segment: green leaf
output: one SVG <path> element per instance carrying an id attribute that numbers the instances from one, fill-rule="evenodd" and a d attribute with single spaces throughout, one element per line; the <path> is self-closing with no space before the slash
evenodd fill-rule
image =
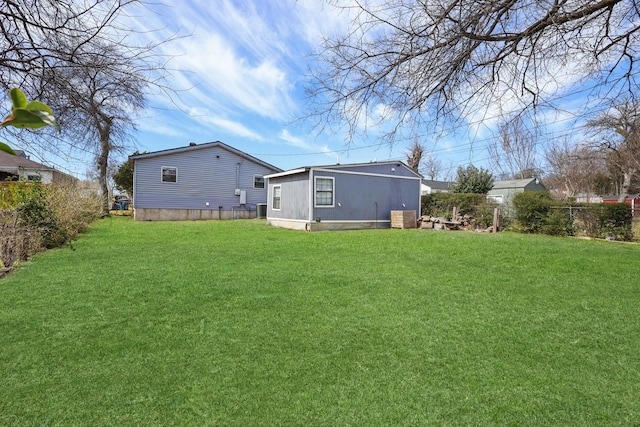
<path id="1" fill-rule="evenodd" d="M 8 116 L 2 124 L 5 126 L 13 126 L 17 128 L 34 128 L 32 129 L 43 127 L 48 125 L 40 116 L 43 112 L 35 111 L 37 112 L 31 112 L 25 109 L 14 109 L 12 115 Z"/>
<path id="2" fill-rule="evenodd" d="M 11 126 L 19 128 L 40 128 L 46 126 L 51 126 L 59 130 L 60 127 L 56 120 L 50 107 L 42 102 L 36 101 L 28 102 L 24 94 L 19 89 L 15 88 L 10 90 L 10 95 L 13 103 L 12 110 L 12 114 L 8 116 L 0 123 L 0 127 Z"/>
<path id="3" fill-rule="evenodd" d="M 14 155 L 16 154 L 14 150 L 8 145 L 6 143 L 0 142 L 0 151 L 3 151 L 9 154 Z"/>
<path id="4" fill-rule="evenodd" d="M 17 88 L 14 88 L 10 90 L 10 95 L 12 102 L 13 108 L 25 108 L 27 105 L 27 99 L 23 92 Z"/>

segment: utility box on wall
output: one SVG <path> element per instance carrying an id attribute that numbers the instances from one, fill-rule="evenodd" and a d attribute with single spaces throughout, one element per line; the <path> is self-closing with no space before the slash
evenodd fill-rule
<path id="1" fill-rule="evenodd" d="M 239 195 L 240 197 L 239 203 L 242 205 L 246 205 L 247 201 L 247 197 L 246 192 L 245 190 L 241 190 Z"/>

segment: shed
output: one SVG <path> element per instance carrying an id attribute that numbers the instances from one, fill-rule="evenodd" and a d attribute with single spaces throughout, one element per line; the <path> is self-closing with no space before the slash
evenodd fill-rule
<path id="1" fill-rule="evenodd" d="M 487 192 L 487 199 L 491 200 L 497 203 L 510 206 L 515 196 L 519 193 L 527 191 L 547 191 L 547 188 L 542 184 L 538 178 L 530 178 L 526 179 L 510 180 L 500 181 L 496 181 L 492 189 Z"/>
<path id="2" fill-rule="evenodd" d="M 305 167 L 268 175 L 267 221 L 272 225 L 287 228 L 310 231 L 379 228 L 389 228 L 391 221 L 391 211 L 414 211 L 417 218 L 420 211 L 420 187 L 422 177 L 413 171 L 404 163 L 397 161 Z"/>
<path id="3" fill-rule="evenodd" d="M 188 146 L 135 155 L 130 157 L 134 163 L 134 189 L 133 193 L 134 219 L 139 220 L 188 220 L 211 219 L 256 218 L 258 206 L 266 204 L 267 200 L 266 175 L 281 171 L 276 167 L 219 141 L 200 144 L 192 143 Z"/>

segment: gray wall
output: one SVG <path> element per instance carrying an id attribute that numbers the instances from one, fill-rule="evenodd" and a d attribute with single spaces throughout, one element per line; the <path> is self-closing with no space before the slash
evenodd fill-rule
<path id="1" fill-rule="evenodd" d="M 269 179 L 269 196 L 267 217 L 282 218 L 305 221 L 309 219 L 309 172 L 302 173 Z M 277 185 L 281 185 L 281 209 L 278 211 L 274 210 L 272 205 L 273 189 Z"/>
<path id="2" fill-rule="evenodd" d="M 236 187 L 247 192 L 247 209 L 255 210 L 256 203 L 266 203 L 268 189 L 253 189 L 254 174 L 263 176 L 276 171 L 230 151 L 221 146 L 209 146 L 190 149 L 153 156 L 135 159 L 134 194 L 134 207 L 154 209 L 204 209 L 218 210 L 220 205 L 225 210 L 237 209 L 240 199 L 235 193 Z M 161 182 L 161 170 L 162 166 L 177 167 L 177 183 Z M 239 162 L 239 175 L 236 174 Z M 238 176 L 240 182 L 235 182 Z"/>
<path id="3" fill-rule="evenodd" d="M 409 179 L 386 176 L 345 174 L 337 172 L 321 171 L 314 171 L 314 177 L 335 177 L 334 208 L 314 207 L 312 218 L 319 218 L 323 221 L 350 220 L 381 221 L 390 221 L 390 210 L 415 210 L 417 215 L 420 211 L 420 179 Z"/>
<path id="4" fill-rule="evenodd" d="M 403 166 L 385 163 L 385 164 L 352 165 L 313 168 L 311 170 L 269 179 L 269 196 L 267 217 L 275 222 L 289 226 L 293 226 L 276 220 L 290 220 L 296 222 L 315 222 L 317 218 L 321 223 L 326 221 L 341 222 L 363 222 L 390 221 L 390 211 L 395 210 L 414 210 L 418 216 L 420 212 L 420 193 L 421 179 Z M 334 207 L 314 207 L 314 177 L 334 177 Z M 272 204 L 273 186 L 281 185 L 281 211 L 274 211 Z"/>

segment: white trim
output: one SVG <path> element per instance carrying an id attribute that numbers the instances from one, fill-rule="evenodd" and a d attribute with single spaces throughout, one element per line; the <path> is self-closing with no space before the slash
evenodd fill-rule
<path id="1" fill-rule="evenodd" d="M 290 175 L 304 172 L 308 170 L 307 168 L 298 168 L 300 169 L 296 169 L 288 171 L 266 175 L 265 174 L 265 178 L 273 178 Z"/>
<path id="2" fill-rule="evenodd" d="M 271 202 L 272 210 L 275 211 L 281 211 L 282 207 L 281 208 L 282 202 L 282 185 L 280 184 L 275 184 L 271 187 L 272 191 L 271 198 Z M 275 189 L 277 188 L 281 189 L 280 190 L 279 201 L 280 207 L 276 209 L 274 206 Z"/>
<path id="3" fill-rule="evenodd" d="M 267 216 L 266 219 L 269 220 L 274 220 L 291 222 L 302 223 L 308 223 L 309 221 L 302 219 L 293 219 L 277 217 L 273 217 Z"/>
<path id="4" fill-rule="evenodd" d="M 390 220 L 372 220 L 370 219 L 366 220 L 321 220 L 320 223 L 390 223 Z M 295 219 L 276 217 L 271 217 L 267 216 L 266 220 L 273 220 L 293 222 L 300 223 L 313 223 L 317 221 L 310 221 L 302 219 Z"/>
<path id="5" fill-rule="evenodd" d="M 253 174 L 253 189 L 265 189 L 267 184 L 267 181 L 264 175 L 258 174 Z M 262 178 L 263 182 L 263 187 L 256 187 L 255 185 L 256 181 L 256 177 L 258 177 Z"/>
<path id="6" fill-rule="evenodd" d="M 324 223 L 389 223 L 392 221 L 388 220 L 370 220 L 372 219 L 367 220 L 361 219 L 363 220 L 322 220 L 319 222 Z M 311 221 L 314 222 L 316 221 Z"/>
<path id="7" fill-rule="evenodd" d="M 313 181 L 313 208 L 334 208 L 335 206 L 336 195 L 335 192 L 335 177 L 327 176 L 314 176 Z M 317 199 L 317 179 L 330 180 L 331 182 L 331 204 L 318 204 Z"/>
<path id="8" fill-rule="evenodd" d="M 161 166 L 161 183 L 176 184 L 178 183 L 178 167 L 174 166 Z M 163 173 L 165 168 L 168 169 L 175 169 L 175 181 L 165 181 L 164 178 L 164 173 Z"/>

